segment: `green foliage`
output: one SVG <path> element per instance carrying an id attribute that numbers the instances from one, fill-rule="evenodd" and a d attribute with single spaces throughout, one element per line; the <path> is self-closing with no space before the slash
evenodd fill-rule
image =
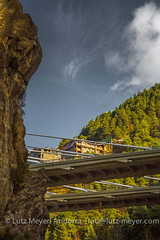
<path id="1" fill-rule="evenodd" d="M 87 231 L 86 231 L 84 236 L 84 240 L 97 240 L 96 234 L 94 229 L 93 225 L 87 225 Z"/>
<path id="2" fill-rule="evenodd" d="M 80 137 L 82 136 L 92 140 L 102 140 L 110 136 L 114 139 L 123 139 L 125 144 L 127 141 L 129 144 L 155 147 L 159 147 L 160 124 L 160 84 L 156 84 L 156 85 L 148 90 L 141 92 L 127 100 L 112 112 L 110 111 L 107 113 L 103 113 L 94 120 L 92 119 L 82 130 L 79 136 Z"/>
<path id="3" fill-rule="evenodd" d="M 90 211 L 70 212 L 55 214 L 50 214 L 51 223 L 46 234 L 46 240 L 66 239 L 75 240 L 131 240 L 153 240 L 160 239 L 160 229 L 159 224 L 114 224 L 113 219 L 124 220 L 132 219 L 133 220 L 139 219 L 143 220 L 148 219 L 159 219 L 160 224 L 160 206 L 143 206 L 141 207 L 131 207 L 127 209 L 124 208 L 120 209 L 109 209 L 101 210 L 101 208 Z M 91 119 L 89 123 L 83 128 L 79 136 L 79 138 L 101 141 L 106 138 L 112 136 L 112 139 L 118 140 L 119 139 L 123 139 L 124 144 L 144 146 L 159 147 L 160 123 L 160 84 L 157 84 L 149 89 L 139 93 L 132 98 L 131 97 L 113 111 L 110 111 L 97 116 L 95 120 Z M 142 178 L 144 177 L 136 178 L 130 178 L 112 179 L 113 182 L 129 185 L 145 187 L 145 186 L 159 184 L 159 181 Z M 104 185 L 96 183 L 92 183 L 88 184 L 78 184 L 75 186 L 90 188 L 98 191 L 115 189 L 120 188 L 112 185 Z M 64 223 L 59 224 L 53 221 L 54 218 L 59 219 L 72 219 L 70 220 L 80 219 L 81 223 L 79 224 L 72 223 L 68 224 Z M 61 147 L 65 142 L 66 141 L 61 141 Z M 129 149 L 125 149 L 125 151 L 133 151 Z"/>
<path id="4" fill-rule="evenodd" d="M 63 141 L 62 139 L 58 146 L 58 149 L 63 150 L 63 146 L 68 142 L 71 141 L 67 139 L 63 139 Z"/>

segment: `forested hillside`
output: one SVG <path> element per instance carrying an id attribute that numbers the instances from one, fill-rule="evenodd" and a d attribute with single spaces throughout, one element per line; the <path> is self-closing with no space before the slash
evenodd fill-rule
<path id="1" fill-rule="evenodd" d="M 114 139 L 124 139 L 124 143 L 136 145 L 151 146 L 159 147 L 160 123 L 160 84 L 156 84 L 156 85 L 148 90 L 145 89 L 143 92 L 140 92 L 132 98 L 131 97 L 113 111 L 106 112 L 101 114 L 101 115 L 96 117 L 95 122 L 92 118 L 90 121 L 82 130 L 79 137 L 87 139 L 96 140 L 102 140 L 110 136 Z"/>
<path id="2" fill-rule="evenodd" d="M 50 239 L 59 240 L 126 240 L 155 240 L 160 239 L 160 206 L 144 206 L 142 207 L 134 207 L 118 209 L 111 209 L 101 210 L 100 208 L 93 211 L 69 212 L 65 213 L 53 214 L 50 215 L 52 223 L 48 229 L 46 236 L 46 240 Z M 92 119 L 82 130 L 79 136 L 81 138 L 95 140 L 102 140 L 112 135 L 113 140 L 123 139 L 124 143 L 129 144 L 155 147 L 159 147 L 160 123 L 160 84 L 157 84 L 148 90 L 145 90 L 130 98 L 113 111 L 103 113 L 94 120 Z M 133 178 L 117 179 L 112 180 L 112 181 L 129 185 L 146 187 L 149 185 L 155 185 L 160 184 L 159 181 L 146 179 L 142 177 L 138 178 L 131 177 Z M 89 184 L 79 184 L 78 186 L 97 190 L 98 191 L 119 188 L 117 187 L 95 183 Z M 131 220 L 140 219 L 144 220 L 146 219 L 150 221 L 150 223 L 144 224 L 113 224 L 114 219 L 133 219 Z M 70 223 L 58 223 L 58 220 L 64 220 L 66 219 L 74 220 Z M 104 220 L 108 219 L 107 223 L 102 222 L 98 223 L 93 222 L 97 219 Z M 81 220 L 81 224 L 74 224 L 75 219 Z M 159 219 L 159 223 L 152 222 L 153 219 Z M 61 145 L 66 142 L 64 140 Z"/>

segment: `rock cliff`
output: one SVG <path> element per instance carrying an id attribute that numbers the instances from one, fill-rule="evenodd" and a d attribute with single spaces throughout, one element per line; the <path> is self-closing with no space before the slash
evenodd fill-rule
<path id="1" fill-rule="evenodd" d="M 21 5 L 18 0 L 0 0 L 0 217 L 1 219 L 15 188 L 23 182 L 25 170 L 25 164 L 27 157 L 27 152 L 24 141 L 25 130 L 23 123 L 21 105 L 22 98 L 24 94 L 29 80 L 33 73 L 35 72 L 41 61 L 42 53 L 37 34 L 37 29 L 29 15 L 24 13 Z"/>
<path id="2" fill-rule="evenodd" d="M 40 173 L 33 173 L 35 174 L 29 173 L 25 174 L 23 183 L 19 185 L 18 189 L 16 191 L 12 196 L 8 203 L 2 218 L 0 222 L 0 239 L 3 240 L 43 240 L 45 236 L 46 229 L 49 224 L 49 216 L 47 207 L 45 205 L 44 195 L 46 191 L 46 186 L 49 180 L 43 171 L 38 172 Z"/>

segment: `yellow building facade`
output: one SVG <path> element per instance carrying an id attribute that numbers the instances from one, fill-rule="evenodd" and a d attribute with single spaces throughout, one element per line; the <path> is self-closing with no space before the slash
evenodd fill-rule
<path id="1" fill-rule="evenodd" d="M 52 148 L 35 148 L 30 152 L 29 156 L 31 157 L 40 159 L 41 161 L 48 162 L 56 162 L 61 160 L 61 154 L 60 154 L 57 152 Z"/>
<path id="2" fill-rule="evenodd" d="M 105 144 L 96 144 L 98 143 L 94 144 L 83 141 L 73 140 L 68 142 L 63 146 L 63 150 L 68 151 L 70 151 L 78 153 L 85 153 L 92 154 L 107 155 L 111 154 L 113 152 L 112 147 L 112 146 Z"/>

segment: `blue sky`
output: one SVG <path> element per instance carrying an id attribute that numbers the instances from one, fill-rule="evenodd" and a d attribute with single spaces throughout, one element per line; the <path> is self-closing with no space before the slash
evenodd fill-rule
<path id="1" fill-rule="evenodd" d="M 160 80 L 160 11 L 158 1 L 128 0 L 40 0 L 20 0 L 25 12 L 30 14 L 38 29 L 39 38 L 43 52 L 43 58 L 38 70 L 31 79 L 28 86 L 24 120 L 27 132 L 58 136 L 73 137 L 79 134 L 83 126 L 87 124 L 91 118 L 93 118 L 102 113 L 113 109 L 126 99 L 144 88 L 148 88 Z M 39 139 L 31 137 L 26 137 L 26 143 L 30 145 L 52 146 L 56 147 L 57 142 L 45 139 Z"/>

